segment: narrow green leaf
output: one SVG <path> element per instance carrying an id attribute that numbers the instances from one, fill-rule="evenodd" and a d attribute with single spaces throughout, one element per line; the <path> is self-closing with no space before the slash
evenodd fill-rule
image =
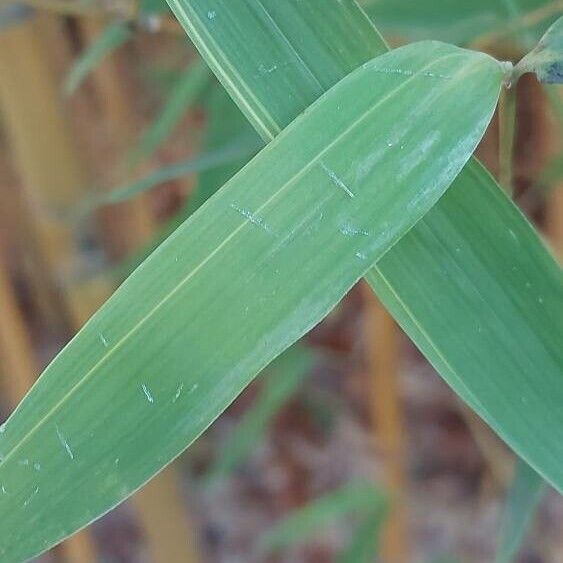
<path id="1" fill-rule="evenodd" d="M 561 7 L 560 0 L 490 0 L 473 0 L 469 3 L 458 0 L 441 0 L 437 2 L 430 0 L 362 0 L 361 4 L 383 33 L 410 41 L 433 39 L 446 41 L 461 45 L 466 45 L 483 34 L 501 32 L 503 36 L 514 36 L 523 29 L 530 29 L 535 36 L 538 23 L 549 22 Z M 531 24 L 521 17 L 531 13 L 536 14 Z"/>
<path id="2" fill-rule="evenodd" d="M 205 170 L 199 175 L 197 184 L 182 212 L 183 216 L 187 217 L 197 209 L 250 160 L 250 157 L 265 145 L 251 125 L 222 87 L 218 85 L 211 93 L 207 107 L 207 115 L 208 124 L 203 149 L 205 153 L 216 151 L 227 144 L 248 143 L 249 149 L 255 151 L 250 154 L 241 154 L 239 158 L 210 169 Z"/>
<path id="3" fill-rule="evenodd" d="M 181 75 L 172 89 L 165 103 L 160 112 L 147 130 L 142 136 L 138 145 L 132 154 L 133 161 L 143 158 L 149 158 L 158 147 L 170 134 L 188 110 L 199 98 L 209 84 L 211 75 L 207 65 L 199 59 L 188 67 Z"/>
<path id="4" fill-rule="evenodd" d="M 529 223 L 507 198 L 489 174 L 473 159 L 432 211 L 386 254 L 367 279 L 399 323 L 449 384 L 473 407 L 514 450 L 555 486 L 563 491 L 563 414 L 558 406 L 563 404 L 562 368 L 563 350 L 559 342 L 563 329 L 563 286 L 561 270 Z M 322 19 L 318 15 L 317 0 L 228 0 L 168 0 L 179 20 L 246 116 L 267 141 L 275 137 L 284 126 L 336 80 L 369 58 L 387 48 L 353 0 L 325 0 Z M 255 33 L 261 46 L 246 39 Z M 259 69 L 276 67 L 265 76 Z M 216 12 L 210 21 L 208 12 Z"/>
<path id="5" fill-rule="evenodd" d="M 123 285 L 54 360 L 10 418 L 0 436 L 0 482 L 8 492 L 0 498 L 0 556 L 9 561 L 29 558 L 86 524 L 123 500 L 177 455 L 213 421 L 261 369 L 326 316 L 358 279 L 425 215 L 438 200 L 473 152 L 493 113 L 502 80 L 502 66 L 489 56 L 431 42 L 411 45 L 373 59 L 339 82 L 296 120 L 163 243 Z"/>
<path id="6" fill-rule="evenodd" d="M 545 490 L 545 481 L 526 463 L 519 459 L 515 470 L 515 474 L 509 492 L 499 538 L 499 544 L 495 561 L 499 563 L 510 563 L 516 555 L 524 539 L 539 502 Z"/>
<path id="7" fill-rule="evenodd" d="M 114 189 L 94 199 L 88 203 L 89 207 L 118 203 L 129 200 L 165 182 L 184 177 L 190 174 L 207 171 L 233 162 L 238 162 L 242 158 L 250 159 L 257 151 L 259 147 L 255 139 L 246 137 L 247 138 L 236 139 L 227 145 L 216 150 L 184 161 L 163 167 L 148 175 L 136 181 Z"/>
<path id="8" fill-rule="evenodd" d="M 540 82 L 550 84 L 558 84 L 563 83 L 563 17 L 560 17 L 548 30 L 541 39 L 536 47 L 518 63 L 514 70 L 514 74 L 515 80 L 524 73 L 530 72 L 534 72 Z"/>
<path id="9" fill-rule="evenodd" d="M 66 96 L 72 95 L 79 87 L 87 77 L 101 62 L 104 58 L 121 46 L 131 38 L 133 33 L 130 26 L 125 22 L 115 22 L 108 25 L 101 34 L 92 44 L 88 46 L 75 62 L 69 71 L 64 82 L 63 91 Z"/>
<path id="10" fill-rule="evenodd" d="M 337 563 L 372 563 L 376 560 L 379 547 L 379 538 L 382 526 L 385 520 L 386 512 L 384 504 L 380 509 L 374 511 L 366 517 L 364 522 L 359 526 L 348 545 L 337 559 Z"/>
<path id="11" fill-rule="evenodd" d="M 156 14 L 160 14 L 165 13 L 169 11 L 169 7 L 165 0 L 138 0 L 138 9 L 140 14 L 144 16 L 148 16 Z"/>
<path id="12" fill-rule="evenodd" d="M 386 501 L 384 496 L 374 485 L 364 482 L 352 482 L 311 502 L 288 516 L 259 538 L 258 552 L 263 555 L 290 546 L 300 543 L 312 537 L 317 533 L 338 519 L 353 513 L 358 516 L 367 514 L 372 517 L 373 526 L 380 524 L 386 509 Z"/>
<path id="13" fill-rule="evenodd" d="M 244 415 L 235 428 L 229 435 L 227 442 L 221 448 L 219 454 L 212 467 L 206 476 L 206 481 L 211 482 L 220 477 L 225 477 L 235 469 L 262 440 L 271 419 L 295 392 L 313 365 L 313 356 L 311 351 L 303 346 L 294 345 L 268 367 L 267 372 L 264 376 L 263 387 L 256 401 Z"/>

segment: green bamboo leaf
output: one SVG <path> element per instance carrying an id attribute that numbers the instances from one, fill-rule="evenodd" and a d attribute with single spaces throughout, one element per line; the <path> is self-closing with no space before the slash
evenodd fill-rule
<path id="1" fill-rule="evenodd" d="M 514 81 L 523 74 L 529 72 L 534 72 L 540 82 L 551 84 L 558 84 L 563 83 L 563 17 L 560 17 L 548 30 L 539 42 L 537 46 L 518 63 L 514 70 Z"/>
<path id="2" fill-rule="evenodd" d="M 258 553 L 263 555 L 304 542 L 335 521 L 352 513 L 358 516 L 368 515 L 372 529 L 378 527 L 383 519 L 386 509 L 386 500 L 384 494 L 372 484 L 365 482 L 358 481 L 349 483 L 337 490 L 329 493 L 311 502 L 283 519 L 260 538 L 257 548 Z M 375 536 L 371 539 L 375 541 Z"/>
<path id="3" fill-rule="evenodd" d="M 264 377 L 263 387 L 256 401 L 244 415 L 233 431 L 229 435 L 228 440 L 221 448 L 218 456 L 205 478 L 208 483 L 220 477 L 224 477 L 231 473 L 248 455 L 251 450 L 262 441 L 271 419 L 295 392 L 312 367 L 313 361 L 313 355 L 310 350 L 302 346 L 294 345 L 270 365 Z"/>
<path id="4" fill-rule="evenodd" d="M 207 171 L 235 162 L 239 162 L 241 158 L 247 158 L 247 160 L 257 152 L 259 146 L 254 137 L 247 136 L 243 138 L 235 139 L 227 145 L 220 148 L 181 162 L 162 167 L 142 178 L 131 183 L 115 188 L 110 191 L 92 199 L 87 205 L 89 209 L 102 205 L 114 204 L 127 201 L 165 182 L 184 177 L 190 174 Z"/>
<path id="5" fill-rule="evenodd" d="M 120 21 L 109 24 L 95 41 L 85 49 L 72 66 L 65 79 L 63 89 L 63 93 L 67 96 L 72 95 L 80 86 L 87 77 L 101 62 L 105 58 L 129 40 L 133 34 L 131 27 L 125 22 Z"/>
<path id="6" fill-rule="evenodd" d="M 478 162 L 473 159 L 432 211 L 384 256 L 366 278 L 402 327 L 449 384 L 522 457 L 557 488 L 563 491 L 563 422 L 562 349 L 559 338 L 563 331 L 563 284 L 561 270 L 534 230 Z M 256 130 L 267 140 L 273 139 L 283 127 L 335 81 L 387 47 L 353 0 L 326 0 L 322 19 L 315 0 L 259 0 L 169 0 L 171 7 L 198 48 Z M 255 35 L 257 44 L 246 38 Z"/>
<path id="7" fill-rule="evenodd" d="M 159 231 L 149 244 L 120 266 L 117 278 L 121 280 L 128 276 L 160 244 L 212 195 L 250 160 L 264 144 L 246 119 L 221 86 L 212 89 L 207 107 L 207 125 L 202 156 L 183 163 L 162 168 L 151 175 L 136 182 L 118 189 L 116 194 L 111 193 L 109 197 L 117 197 L 127 199 L 166 180 L 182 177 L 189 173 L 199 172 L 196 186 L 185 204 Z"/>
<path id="8" fill-rule="evenodd" d="M 484 34 L 495 33 L 510 37 L 520 33 L 525 29 L 537 38 L 536 32 L 538 25 L 550 20 L 561 11 L 561 0 L 474 0 L 467 2 L 456 0 L 443 0 L 436 2 L 429 0 L 364 0 L 360 2 L 382 32 L 391 36 L 397 36 L 410 41 L 434 39 L 465 45 Z M 534 17 L 529 23 L 523 16 L 534 13 Z"/>
<path id="9" fill-rule="evenodd" d="M 165 0 L 138 0 L 138 10 L 140 15 L 147 16 L 169 12 L 169 7 Z"/>
<path id="10" fill-rule="evenodd" d="M 250 159 L 264 144 L 251 125 L 222 87 L 218 85 L 212 90 L 207 108 L 208 127 L 205 136 L 203 152 L 213 152 L 228 144 L 241 142 L 247 145 L 252 152 L 248 154 L 241 154 L 238 158 L 215 167 L 205 170 L 199 175 L 197 184 L 181 213 L 185 218 L 196 210 L 228 180 L 246 164 Z"/>
<path id="11" fill-rule="evenodd" d="M 539 502 L 545 490 L 545 481 L 527 464 L 519 459 L 516 468 L 514 477 L 509 492 L 500 533 L 499 544 L 496 556 L 495 563 L 510 563 L 516 555 L 524 539 Z"/>
<path id="12" fill-rule="evenodd" d="M 438 200 L 473 152 L 493 113 L 503 77 L 502 65 L 490 57 L 439 43 L 412 44 L 372 60 L 339 82 L 296 120 L 190 218 L 143 263 L 53 361 L 5 425 L 0 436 L 0 483 L 7 492 L 0 497 L 0 556 L 5 561 L 21 560 L 39 553 L 121 502 L 190 444 L 214 420 L 261 369 L 326 316 L 371 265 L 384 255 Z"/>
<path id="13" fill-rule="evenodd" d="M 134 162 L 141 158 L 149 158 L 158 147 L 170 134 L 188 110 L 199 98 L 209 84 L 211 76 L 209 69 L 203 61 L 197 60 L 184 71 L 172 88 L 166 101 L 160 112 L 147 130 L 142 136 L 137 147 L 131 155 Z"/>
<path id="14" fill-rule="evenodd" d="M 353 535 L 349 543 L 337 559 L 337 563 L 372 563 L 376 560 L 379 547 L 379 538 L 382 526 L 385 520 L 386 512 L 384 504 L 379 510 L 377 509 L 367 516 Z"/>

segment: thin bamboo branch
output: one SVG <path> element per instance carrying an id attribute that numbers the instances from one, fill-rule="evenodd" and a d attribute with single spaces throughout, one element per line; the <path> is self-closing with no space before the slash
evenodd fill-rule
<path id="1" fill-rule="evenodd" d="M 406 432 L 398 379 L 400 358 L 399 347 L 400 329 L 366 284 L 362 283 L 366 304 L 365 332 L 370 379 L 370 392 L 376 443 L 383 457 L 385 488 L 391 499 L 390 512 L 382 533 L 381 560 L 390 563 L 404 563 L 409 561 L 410 553 L 408 527 L 406 449 Z"/>

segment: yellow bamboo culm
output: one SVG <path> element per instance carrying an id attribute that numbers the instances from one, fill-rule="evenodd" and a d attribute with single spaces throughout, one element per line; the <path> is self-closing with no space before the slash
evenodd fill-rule
<path id="1" fill-rule="evenodd" d="M 406 433 L 398 379 L 400 359 L 399 345 L 400 329 L 375 296 L 367 284 L 362 282 L 365 299 L 365 334 L 370 381 L 370 393 L 377 448 L 383 458 L 384 484 L 386 492 L 390 498 L 390 511 L 382 532 L 381 543 L 381 560 L 387 563 L 407 563 L 410 554 L 408 525 L 406 451 Z"/>
<path id="2" fill-rule="evenodd" d="M 118 66 L 118 60 L 115 55 L 102 61 L 92 72 L 94 90 L 100 111 L 108 128 L 114 153 L 124 157 L 134 139 L 135 121 L 130 102 Z M 104 230 L 107 234 L 107 251 L 113 258 L 121 259 L 135 251 L 143 244 L 150 240 L 155 231 L 155 223 L 150 207 L 148 194 L 142 194 L 128 202 L 104 208 L 101 212 Z M 87 45 L 93 43 L 100 35 L 104 28 L 100 21 L 89 18 L 82 18 L 79 23 L 81 34 Z M 118 183 L 124 179 L 118 177 L 113 179 Z"/>
<path id="3" fill-rule="evenodd" d="M 33 355 L 31 343 L 10 282 L 5 261 L 0 255 L 0 312 L 0 355 L 4 378 L 3 385 L 3 393 L 7 398 L 12 407 L 16 406 L 34 382 L 37 371 Z"/>
<path id="4" fill-rule="evenodd" d="M 2 387 L 12 407 L 16 406 L 34 382 L 38 371 L 29 335 L 7 272 L 7 266 L 0 256 L 0 320 L 0 355 L 4 378 Z M 84 530 L 65 541 L 62 546 L 64 559 L 70 563 L 94 563 L 97 559 L 93 541 L 88 531 Z"/>
<path id="5" fill-rule="evenodd" d="M 182 498 L 179 475 L 173 465 L 157 476 L 130 499 L 137 510 L 138 517 L 143 527 L 152 559 L 157 563 L 195 563 L 199 561 L 195 534 Z M 114 151 L 123 156 L 133 139 L 135 121 L 116 59 L 112 57 L 103 61 L 93 72 L 93 85 L 100 109 L 111 131 Z M 110 231 L 108 252 L 113 256 L 122 258 L 138 249 L 151 238 L 155 231 L 155 226 L 147 197 L 141 196 L 132 201 L 110 209 L 103 224 Z M 86 44 L 91 43 L 98 38 L 103 29 L 101 21 L 83 18 L 80 22 L 80 29 Z"/>
<path id="6" fill-rule="evenodd" d="M 140 490 L 133 498 L 135 506 L 146 536 L 148 550 L 153 563 L 195 563 L 200 561 L 197 538 L 197 534 L 193 533 L 193 526 L 188 517 L 182 499 L 181 486 L 178 472 L 175 466 L 171 465 L 163 471 Z"/>
<path id="7" fill-rule="evenodd" d="M 19 17 L 0 33 L 0 102 L 27 193 L 27 199 L 35 213 L 37 236 L 47 263 L 56 280 L 61 281 L 69 310 L 70 328 L 75 332 L 112 292 L 111 286 L 105 281 L 95 280 L 90 283 L 77 282 L 74 277 L 79 268 L 73 234 L 61 224 L 60 218 L 73 209 L 81 197 L 85 181 L 83 170 L 59 104 L 59 95 L 46 58 L 47 49 L 41 44 L 41 36 L 32 17 Z M 176 495 L 168 494 L 169 502 L 155 507 L 148 507 L 148 503 L 138 503 L 139 509 L 153 511 L 157 516 L 142 515 L 142 520 L 153 524 L 149 538 L 166 538 L 149 547 L 152 554 L 165 549 L 164 541 L 169 541 L 170 530 L 176 530 L 175 540 L 170 540 L 175 547 L 170 562 L 191 562 L 195 560 L 191 545 L 187 545 L 186 538 L 190 530 L 177 489 L 176 482 L 167 474 L 163 477 L 156 477 L 155 483 L 161 482 L 163 490 L 176 490 Z M 66 559 L 71 562 L 81 563 L 95 560 L 87 534 L 83 532 L 72 538 L 65 550 Z M 171 503 L 174 507 L 173 517 L 163 518 L 163 511 Z M 131 247 L 141 242 L 139 231 L 135 231 L 139 238 L 129 243 Z"/>
<path id="8" fill-rule="evenodd" d="M 29 202 L 35 212 L 35 235 L 51 274 L 57 280 L 72 268 L 73 253 L 72 239 L 57 219 L 57 214 L 65 209 L 73 199 L 77 186 L 83 184 L 82 172 L 57 104 L 56 90 L 44 61 L 42 48 L 36 42 L 36 30 L 29 12 L 10 7 L 11 12 L 9 24 L 0 29 L 0 104 Z M 25 354 L 26 360 L 18 360 L 23 364 L 17 367 L 15 358 L 11 360 L 12 369 L 18 368 L 17 379 L 25 377 L 21 382 L 19 392 L 30 383 L 37 372 L 32 362 L 32 353 L 23 322 L 15 320 L 18 312 L 13 304 L 11 310 L 12 320 L 19 329 L 11 328 L 20 348 L 26 348 Z M 70 563 L 92 563 L 96 561 L 94 543 L 88 531 L 83 531 L 63 543 L 63 554 Z M 7 291 L 8 285 L 4 278 L 2 290 Z M 9 293 L 6 298 L 14 302 Z M 48 208 L 41 201 L 51 204 Z M 14 350 L 13 345 L 5 350 Z M 44 272 L 47 279 L 49 272 Z"/>

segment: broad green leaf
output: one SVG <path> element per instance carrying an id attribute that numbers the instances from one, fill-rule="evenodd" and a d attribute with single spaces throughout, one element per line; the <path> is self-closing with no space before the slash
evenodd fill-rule
<path id="1" fill-rule="evenodd" d="M 64 82 L 63 91 L 66 96 L 72 95 L 80 86 L 90 73 L 101 63 L 103 59 L 129 40 L 132 36 L 132 30 L 128 23 L 119 21 L 109 24 L 95 41 L 87 47 L 75 62 L 68 73 Z"/>
<path id="2" fill-rule="evenodd" d="M 290 125 L 174 233 L 130 277 L 49 366 L 7 422 L 0 439 L 0 482 L 8 492 L 0 498 L 0 556 L 9 561 L 30 557 L 104 513 L 132 493 L 194 440 L 267 364 L 320 321 L 371 266 L 419 221 L 443 194 L 472 153 L 492 116 L 503 77 L 503 67 L 491 57 L 435 42 L 409 45 L 368 62 L 339 82 Z"/>
<path id="3" fill-rule="evenodd" d="M 351 482 L 337 490 L 327 494 L 313 501 L 286 517 L 271 529 L 260 537 L 258 545 L 258 553 L 265 554 L 300 543 L 312 537 L 339 518 L 353 514 L 357 516 L 366 515 L 370 518 L 373 527 L 377 528 L 384 516 L 387 502 L 384 495 L 374 485 L 363 482 Z"/>
<path id="4" fill-rule="evenodd" d="M 499 544 L 495 561 L 499 563 L 510 563 L 516 555 L 532 520 L 538 504 L 545 490 L 545 481 L 522 460 L 518 460 L 512 484 L 509 491 L 500 533 Z"/>
<path id="5" fill-rule="evenodd" d="M 563 404 L 562 368 L 563 354 L 559 336 L 563 333 L 563 282 L 561 270 L 529 223 L 507 198 L 489 174 L 473 159 L 430 213 L 396 244 L 366 277 L 398 322 L 450 385 L 523 458 L 556 487 L 563 491 L 563 413 L 558 405 Z M 387 48 L 367 18 L 352 0 L 324 2 L 323 18 L 319 18 L 317 1 L 235 0 L 170 0 L 171 7 L 204 57 L 258 132 L 267 140 L 274 138 L 284 126 L 341 76 Z M 254 33 L 261 45 L 247 41 Z M 266 76 L 259 69 L 275 69 Z M 209 21 L 208 11 L 216 13 Z"/>
<path id="6" fill-rule="evenodd" d="M 267 368 L 267 373 L 263 377 L 263 386 L 258 397 L 254 403 L 243 416 L 234 430 L 230 432 L 227 442 L 221 447 L 218 456 L 205 478 L 208 483 L 220 477 L 224 477 L 231 473 L 249 454 L 262 440 L 271 419 L 295 392 L 312 366 L 313 356 L 309 349 L 295 344 Z"/>
<path id="7" fill-rule="evenodd" d="M 526 72 L 534 72 L 540 82 L 551 84 L 558 84 L 563 82 L 563 17 L 560 17 L 548 30 L 535 48 L 518 63 L 514 70 L 515 79 Z"/>
<path id="8" fill-rule="evenodd" d="M 180 76 L 170 93 L 162 109 L 149 128 L 142 136 L 132 156 L 134 161 L 140 158 L 149 158 L 157 148 L 172 132 L 186 112 L 197 100 L 209 85 L 210 75 L 208 67 L 202 61 L 198 60 L 188 67 Z"/>

